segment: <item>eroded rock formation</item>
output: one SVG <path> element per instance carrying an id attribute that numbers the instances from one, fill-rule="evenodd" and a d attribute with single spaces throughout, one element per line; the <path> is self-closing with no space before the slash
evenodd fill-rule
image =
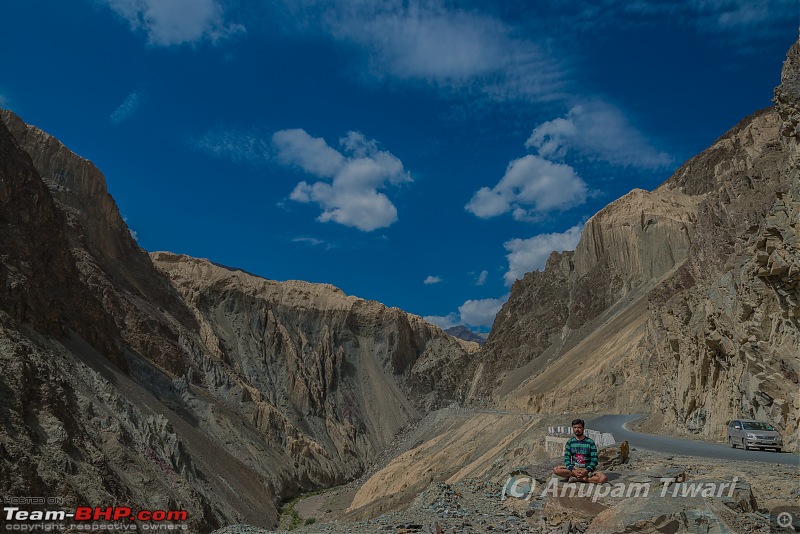
<path id="1" fill-rule="evenodd" d="M 453 401 L 460 371 L 477 348 L 447 335 L 417 317 L 345 294 L 332 286 L 270 281 L 200 260 L 163 253 L 151 256 L 137 246 L 107 191 L 104 177 L 93 164 L 69 151 L 59 141 L 4 110 L 0 114 L 0 288 L 0 344 L 4 374 L 0 375 L 2 472 L 0 486 L 6 495 L 60 495 L 73 505 L 111 503 L 142 508 L 188 510 L 192 528 L 201 532 L 235 521 L 274 527 L 279 500 L 356 477 L 402 428 L 428 410 Z"/>
<path id="2" fill-rule="evenodd" d="M 530 273 L 513 285 L 509 301 L 497 316 L 481 365 L 475 370 L 476 399 L 533 411 L 605 410 L 652 413 L 650 428 L 723 439 L 726 420 L 741 416 L 767 419 L 782 428 L 792 447 L 796 447 L 800 400 L 797 395 L 800 367 L 800 334 L 797 303 L 800 286 L 800 208 L 798 201 L 798 103 L 800 99 L 798 44 L 790 49 L 773 107 L 746 118 L 707 149 L 681 166 L 668 181 L 651 193 L 635 190 L 605 208 L 587 222 L 575 252 L 553 253 L 544 271 Z"/>

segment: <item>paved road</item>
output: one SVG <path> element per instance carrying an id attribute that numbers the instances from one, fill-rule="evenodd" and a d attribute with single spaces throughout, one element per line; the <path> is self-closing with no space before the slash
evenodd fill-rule
<path id="1" fill-rule="evenodd" d="M 745 451 L 741 449 L 734 449 L 725 445 L 634 432 L 626 429 L 623 425 L 640 417 L 639 415 L 606 415 L 586 422 L 586 427 L 603 432 L 611 432 L 616 441 L 628 440 L 630 446 L 646 450 L 685 455 L 742 461 L 752 461 L 774 463 L 789 465 L 800 465 L 800 455 L 793 453 L 776 453 L 772 451 Z"/>

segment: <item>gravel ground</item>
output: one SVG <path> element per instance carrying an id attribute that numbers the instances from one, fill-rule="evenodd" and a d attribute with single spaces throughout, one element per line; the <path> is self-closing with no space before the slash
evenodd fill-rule
<path id="1" fill-rule="evenodd" d="M 432 482 L 406 509 L 393 511 L 368 520 L 349 522 L 343 516 L 329 520 L 314 518 L 316 523 L 291 530 L 296 533 L 339 532 L 345 533 L 404 532 L 456 533 L 485 532 L 545 532 L 580 533 L 591 530 L 589 526 L 595 515 L 592 507 L 597 506 L 597 513 L 603 509 L 617 506 L 626 499 L 602 499 L 594 506 L 589 498 L 562 499 L 558 506 L 546 499 L 503 499 L 504 485 L 484 480 L 465 479 L 456 483 Z M 629 463 L 612 467 L 607 470 L 612 482 L 647 479 L 657 480 L 661 477 L 685 473 L 686 482 L 706 480 L 730 481 L 737 477 L 737 487 L 744 488 L 747 495 L 752 494 L 756 509 L 734 511 L 736 527 L 733 532 L 770 532 L 769 517 L 784 509 L 795 507 L 800 513 L 800 476 L 796 467 L 744 462 L 734 463 L 727 461 L 632 450 Z M 219 530 L 213 534 L 263 534 L 288 530 L 270 531 L 236 524 Z M 527 466 L 526 472 L 541 482 L 546 482 L 549 471 L 559 460 Z M 659 503 L 678 506 L 681 499 L 661 499 Z M 332 491 L 342 492 L 342 487 Z"/>

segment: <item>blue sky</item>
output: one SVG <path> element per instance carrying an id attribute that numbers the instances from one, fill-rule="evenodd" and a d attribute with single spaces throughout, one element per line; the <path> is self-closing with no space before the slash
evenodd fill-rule
<path id="1" fill-rule="evenodd" d="M 702 150 L 746 115 L 769 105 L 787 49 L 797 37 L 797 0 L 757 0 L 478 2 L 405 1 L 73 0 L 5 2 L 0 47 L 0 104 L 53 135 L 104 171 L 110 190 L 140 245 L 148 251 L 165 250 L 206 258 L 277 280 L 297 279 L 334 284 L 349 294 L 395 306 L 446 326 L 463 323 L 485 332 L 514 282 L 526 272 L 542 268 L 550 250 L 573 249 L 585 220 L 605 205 L 634 188 L 654 189 L 686 159 Z"/>

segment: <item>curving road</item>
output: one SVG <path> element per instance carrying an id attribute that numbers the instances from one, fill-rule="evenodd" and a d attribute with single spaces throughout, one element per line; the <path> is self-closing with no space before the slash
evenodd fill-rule
<path id="1" fill-rule="evenodd" d="M 625 424 L 640 417 L 640 415 L 606 415 L 587 421 L 586 425 L 589 429 L 612 433 L 616 441 L 628 441 L 630 446 L 641 449 L 666 453 L 742 461 L 750 461 L 789 465 L 800 465 L 800 455 L 793 453 L 776 453 L 772 451 L 745 451 L 741 449 L 734 449 L 726 445 L 634 432 L 625 428 Z"/>

